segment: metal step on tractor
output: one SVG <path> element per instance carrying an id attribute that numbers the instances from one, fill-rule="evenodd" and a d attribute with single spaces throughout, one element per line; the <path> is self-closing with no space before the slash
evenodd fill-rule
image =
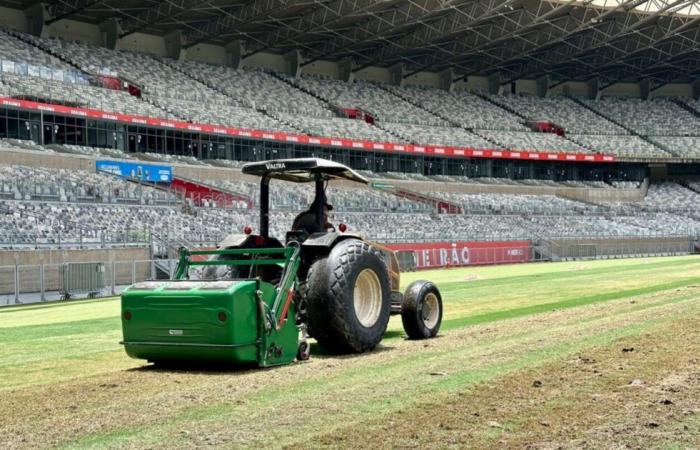
<path id="1" fill-rule="evenodd" d="M 303 158 L 250 163 L 243 166 L 242 173 L 260 177 L 260 221 L 258 234 L 253 234 L 251 227 L 246 227 L 243 234 L 230 235 L 213 250 L 181 250 L 175 275 L 172 280 L 139 282 L 127 288 L 121 296 L 123 343 L 128 356 L 163 364 L 189 362 L 256 364 L 262 367 L 309 359 L 310 347 L 307 338 L 312 337 L 329 353 L 358 353 L 374 349 L 384 336 L 391 314 L 401 314 L 404 329 L 410 340 L 436 337 L 442 321 L 442 300 L 438 288 L 430 281 L 416 281 L 409 285 L 404 293 L 399 292 L 399 266 L 395 254 L 389 249 L 349 232 L 343 223 L 336 229 L 327 223 L 325 189 L 329 180 L 346 180 L 367 184 L 366 179 L 348 167 L 332 161 L 314 158 Z M 298 217 L 283 243 L 269 234 L 269 184 L 272 179 L 303 183 L 315 183 L 315 198 L 310 209 Z"/>

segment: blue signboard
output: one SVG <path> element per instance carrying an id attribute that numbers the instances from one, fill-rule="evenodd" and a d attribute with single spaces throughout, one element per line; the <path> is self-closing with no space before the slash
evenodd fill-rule
<path id="1" fill-rule="evenodd" d="M 172 182 L 173 174 L 172 167 L 170 166 L 147 164 L 106 160 L 98 160 L 96 163 L 96 170 L 99 172 L 107 172 L 124 178 L 135 179 L 147 182 L 159 182 L 168 183 Z"/>

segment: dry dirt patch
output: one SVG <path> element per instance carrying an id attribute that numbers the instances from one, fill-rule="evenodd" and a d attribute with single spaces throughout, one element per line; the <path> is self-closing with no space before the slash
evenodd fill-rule
<path id="1" fill-rule="evenodd" d="M 537 369 L 522 370 L 490 383 L 485 383 L 463 391 L 455 398 L 444 398 L 390 415 L 379 420 L 354 425 L 323 436 L 310 445 L 317 447 L 351 447 L 354 442 L 375 443 L 382 448 L 505 448 L 538 449 L 571 448 L 700 448 L 700 321 L 700 316 L 686 318 L 643 335 L 619 339 L 613 346 L 588 350 L 571 359 L 556 362 Z"/>

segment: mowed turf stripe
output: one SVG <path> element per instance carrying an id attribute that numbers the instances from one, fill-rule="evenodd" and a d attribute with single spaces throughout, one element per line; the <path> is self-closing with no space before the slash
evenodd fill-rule
<path id="1" fill-rule="evenodd" d="M 556 309 L 567 308 L 605 301 L 657 292 L 687 286 L 696 283 L 700 283 L 700 276 L 676 281 L 634 289 L 575 298 L 554 302 L 537 304 L 525 307 L 499 311 L 468 317 L 455 318 L 443 321 L 442 329 L 447 329 L 540 313 Z M 57 337 L 80 334 L 96 334 L 120 328 L 121 324 L 119 316 L 100 319 L 77 321 L 71 321 L 55 324 L 23 326 L 3 328 L 0 334 L 0 343 L 9 342 L 29 341 L 49 337 Z"/>
<path id="2" fill-rule="evenodd" d="M 689 286 L 700 282 L 700 277 L 693 277 L 672 282 L 659 284 L 640 288 L 581 297 L 573 298 L 556 302 L 538 304 L 525 307 L 499 311 L 467 317 L 456 318 L 443 321 L 441 329 L 446 330 L 461 327 L 536 314 L 559 309 L 569 308 L 642 295 Z"/>
<path id="3" fill-rule="evenodd" d="M 620 274 L 632 272 L 638 274 L 648 271 L 653 271 L 657 270 L 687 266 L 697 266 L 700 271 L 700 258 L 689 258 L 687 259 L 628 265 L 613 267 L 587 268 L 579 270 L 571 270 L 499 277 L 470 280 L 467 287 L 481 287 L 486 284 L 489 287 L 497 287 L 503 285 L 537 282 L 545 282 L 561 280 L 567 280 L 590 276 L 603 275 L 607 277 L 616 274 Z M 464 286 L 465 282 L 461 280 L 452 282 L 443 282 L 439 283 L 440 287 L 450 287 L 454 285 Z M 584 264 L 587 262 L 579 262 Z"/>
<path id="4" fill-rule="evenodd" d="M 32 311 L 46 309 L 58 308 L 74 306 L 82 306 L 94 303 L 103 303 L 108 301 L 112 301 L 116 298 L 112 296 L 113 297 L 106 297 L 94 299 L 77 299 L 54 301 L 43 303 L 32 303 L 26 304 L 8 305 L 0 307 L 0 315 L 16 313 L 26 311 Z"/>
<path id="5" fill-rule="evenodd" d="M 639 322 L 615 326 L 611 317 L 606 316 L 598 319 L 605 330 L 599 330 L 597 326 L 583 327 L 581 333 L 572 333 L 571 338 L 552 345 L 525 345 L 537 341 L 538 336 L 563 336 L 568 328 L 581 328 L 580 324 L 569 327 L 542 330 L 526 339 L 519 338 L 517 342 L 528 350 L 509 352 L 505 347 L 511 347 L 512 336 L 485 343 L 482 352 L 497 351 L 501 359 L 480 366 L 467 368 L 459 363 L 462 359 L 470 360 L 477 357 L 469 347 L 436 354 L 413 355 L 376 367 L 352 369 L 323 380 L 309 380 L 293 386 L 294 398 L 307 398 L 310 403 L 324 402 L 333 397 L 333 392 L 343 392 L 343 387 L 354 392 L 326 414 L 317 414 L 310 420 L 292 420 L 294 432 L 282 430 L 271 424 L 267 432 L 262 432 L 246 443 L 253 447 L 285 444 L 296 436 L 314 436 L 323 430 L 330 431 L 341 423 L 351 423 L 368 416 L 379 417 L 389 412 L 400 410 L 435 394 L 453 392 L 475 383 L 495 378 L 525 367 L 534 367 L 556 358 L 563 358 L 594 345 L 606 345 L 623 336 L 635 335 L 686 315 L 688 311 L 679 311 L 674 314 L 644 317 L 638 317 Z M 122 428 L 83 437 L 66 445 L 67 448 L 140 445 L 149 446 L 165 442 L 176 447 L 197 446 L 182 434 L 178 430 L 191 429 L 196 422 L 199 431 L 245 426 L 235 422 L 255 420 L 255 415 L 263 415 L 274 422 L 274 410 L 295 410 L 295 400 L 289 397 L 289 388 L 271 387 L 248 400 L 244 405 L 225 403 L 189 408 L 159 423 Z M 356 390 L 368 385 L 368 380 L 383 380 L 384 385 L 393 383 L 398 387 L 385 395 L 361 395 Z M 453 369 L 439 377 L 428 377 L 425 370 L 442 370 L 446 363 Z M 686 301 L 685 307 L 697 312 L 696 304 Z M 613 316 L 632 320 L 629 314 L 621 313 Z M 406 377 L 414 379 L 408 386 L 401 379 Z M 228 441 L 225 445 L 234 446 L 240 443 Z M 420 376 L 422 383 L 415 383 L 416 376 Z M 206 431 L 200 435 L 208 436 Z"/>
<path id="6" fill-rule="evenodd" d="M 22 342 L 51 337 L 50 338 L 80 334 L 100 334 L 106 331 L 121 329 L 121 324 L 119 316 L 105 318 L 76 321 L 68 321 L 59 323 L 10 327 L 0 329 L 0 343 Z"/>

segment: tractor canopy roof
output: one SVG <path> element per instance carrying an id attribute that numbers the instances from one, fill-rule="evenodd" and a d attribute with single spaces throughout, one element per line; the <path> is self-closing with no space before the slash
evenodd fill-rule
<path id="1" fill-rule="evenodd" d="M 342 179 L 353 181 L 365 184 L 368 183 L 367 179 L 350 168 L 342 164 L 329 160 L 318 158 L 299 158 L 297 159 L 281 159 L 264 161 L 245 164 L 242 168 L 242 173 L 251 175 L 262 176 L 294 182 L 312 182 L 316 181 L 316 175 L 320 174 L 323 180 Z"/>

